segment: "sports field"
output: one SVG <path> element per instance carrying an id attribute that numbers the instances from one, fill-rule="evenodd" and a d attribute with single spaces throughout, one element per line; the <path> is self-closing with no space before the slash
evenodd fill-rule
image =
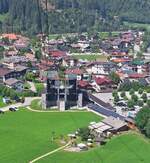
<path id="1" fill-rule="evenodd" d="M 72 55 L 74 58 L 79 59 L 91 61 L 107 61 L 107 57 L 103 55 L 97 54 L 91 54 L 93 55 L 85 54 L 81 54 L 83 53 L 77 55 L 76 53 L 76 55 Z"/>
<path id="2" fill-rule="evenodd" d="M 27 110 L 21 110 L 14 113 L 9 112 L 2 116 L 0 116 L 0 163 L 27 163 L 31 160 L 41 155 L 58 148 L 57 144 L 51 142 L 51 136 L 53 131 L 58 138 L 61 134 L 66 135 L 80 127 L 86 126 L 89 122 L 94 121 L 99 121 L 101 118 L 91 113 L 86 112 L 80 113 L 45 113 L 41 113 L 31 112 Z M 126 134 L 112 138 L 105 146 L 97 148 L 87 152 L 77 153 L 71 153 L 62 151 L 58 152 L 36 162 L 41 163 L 150 163 L 150 144 L 148 140 L 137 134 Z"/>

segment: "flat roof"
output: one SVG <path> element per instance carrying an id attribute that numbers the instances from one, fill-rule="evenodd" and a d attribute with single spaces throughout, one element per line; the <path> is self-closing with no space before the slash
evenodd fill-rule
<path id="1" fill-rule="evenodd" d="M 118 129 L 127 125 L 125 122 L 117 118 L 115 118 L 111 116 L 107 118 L 106 118 L 103 120 L 101 121 L 104 123 L 114 128 L 114 129 Z"/>

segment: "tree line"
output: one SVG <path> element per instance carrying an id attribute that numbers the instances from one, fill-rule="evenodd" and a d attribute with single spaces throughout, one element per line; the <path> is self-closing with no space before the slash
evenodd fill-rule
<path id="1" fill-rule="evenodd" d="M 64 33 L 69 32 L 67 33 L 80 32 L 86 32 L 91 29 L 99 31 L 106 31 L 119 30 L 126 27 L 123 26 L 123 22 L 126 21 L 144 23 L 150 23 L 150 0 L 89 0 L 18 0 L 0 0 L 0 14 L 2 15 L 7 13 L 9 15 L 3 20 L 0 19 L 0 31 L 10 32 L 14 31 L 15 32 L 23 32 L 31 35 L 43 32 L 44 33 Z M 54 6 L 53 10 L 48 6 Z"/>

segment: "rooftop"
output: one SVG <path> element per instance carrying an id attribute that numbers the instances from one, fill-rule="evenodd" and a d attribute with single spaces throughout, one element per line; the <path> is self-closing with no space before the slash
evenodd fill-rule
<path id="1" fill-rule="evenodd" d="M 14 78 L 10 78 L 6 80 L 5 83 L 7 85 L 11 86 L 19 82 L 22 82 Z"/>
<path id="2" fill-rule="evenodd" d="M 11 70 L 10 69 L 1 67 L 0 70 L 0 77 L 2 77 L 7 74 L 11 72 Z"/>
<path id="3" fill-rule="evenodd" d="M 102 122 L 108 125 L 113 127 L 113 128 L 117 130 L 118 129 L 122 127 L 126 126 L 126 123 L 123 121 L 117 118 L 115 118 L 111 116 L 107 118 L 106 117 L 103 121 L 102 119 Z"/>

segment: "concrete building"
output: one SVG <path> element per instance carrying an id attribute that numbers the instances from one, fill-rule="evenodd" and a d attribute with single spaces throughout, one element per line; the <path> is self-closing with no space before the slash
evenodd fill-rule
<path id="1" fill-rule="evenodd" d="M 63 78 L 60 78 L 57 72 L 58 71 L 49 71 L 48 73 L 47 82 L 47 86 L 46 91 L 42 96 L 42 104 L 44 109 L 54 107 L 58 107 L 60 111 L 63 111 L 69 108 L 74 107 L 82 107 L 83 105 L 83 96 L 82 92 L 79 91 L 77 84 L 77 79 L 75 75 L 70 75 L 72 74 L 67 75 Z"/>

